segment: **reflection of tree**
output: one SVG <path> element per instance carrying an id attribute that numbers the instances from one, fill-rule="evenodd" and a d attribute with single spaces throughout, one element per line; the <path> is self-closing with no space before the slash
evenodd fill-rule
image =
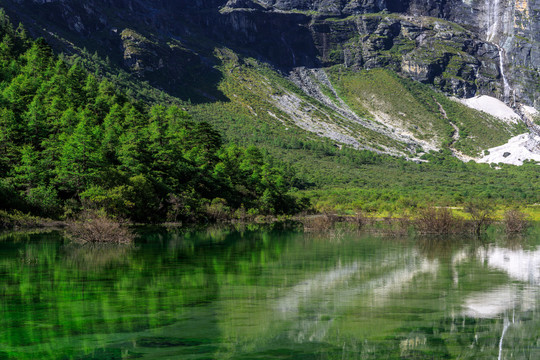
<path id="1" fill-rule="evenodd" d="M 459 248 L 463 247 L 465 241 L 463 237 L 457 236 L 421 236 L 416 241 L 416 246 L 421 254 L 430 260 L 438 259 L 444 262 L 451 258 L 452 252 Z"/>
<path id="2" fill-rule="evenodd" d="M 528 238 L 522 234 L 508 234 L 504 239 L 503 243 L 504 247 L 512 250 L 520 250 L 524 248 L 527 244 L 528 240 Z"/>
<path id="3" fill-rule="evenodd" d="M 499 275 L 497 284 L 482 282 L 491 271 L 482 261 L 476 261 L 480 246 L 486 246 L 484 242 L 468 239 L 418 238 L 415 246 L 403 239 L 397 241 L 368 235 L 361 237 L 346 235 L 338 245 L 320 237 L 289 232 L 243 228 L 239 231 L 216 228 L 208 230 L 153 229 L 148 233 L 142 231 L 136 248 L 67 246 L 52 237 L 28 236 L 18 242 L 6 241 L 0 253 L 0 310 L 4 316 L 0 318 L 0 344 L 14 350 L 11 356 L 18 359 L 51 358 L 78 358 L 90 354 L 113 354 L 142 351 L 151 354 L 157 347 L 179 357 L 199 351 L 207 358 L 250 358 L 317 359 L 441 358 L 458 356 L 472 358 L 484 356 L 482 347 L 496 350 L 500 338 L 502 321 L 472 318 L 462 313 L 463 299 L 479 291 L 478 286 L 488 290 L 507 281 Z M 294 311 L 279 312 L 281 300 L 291 303 L 296 299 Z M 21 252 L 37 260 L 31 265 L 21 264 Z M 504 344 L 509 344 L 518 327 L 508 329 Z M 460 284 L 453 284 L 452 268 L 457 270 Z M 24 345 L 26 353 L 16 352 Z"/>
<path id="4" fill-rule="evenodd" d="M 136 246 L 128 244 L 87 243 L 85 244 L 70 243 L 62 248 L 64 259 L 68 268 L 75 268 L 79 270 L 94 271 L 106 271 L 112 267 L 125 265 L 129 263 L 129 257 Z"/>
<path id="5" fill-rule="evenodd" d="M 70 357 L 74 349 L 96 349 L 110 346 L 110 334 L 125 344 L 131 344 L 145 331 L 151 329 L 155 331 L 177 323 L 177 316 L 187 309 L 210 304 L 218 298 L 222 284 L 229 282 L 233 273 L 239 284 L 249 284 L 261 273 L 261 259 L 277 259 L 281 241 L 269 241 L 264 233 L 246 230 L 241 234 L 228 230 L 213 229 L 205 232 L 167 231 L 154 231 L 141 239 L 141 244 L 137 246 L 63 244 L 57 233 L 47 235 L 29 234 L 15 238 L 6 238 L 0 256 L 2 302 L 0 308 L 4 315 L 0 320 L 0 344 L 12 347 L 29 346 L 30 352 L 14 352 L 17 359 L 54 358 Z M 215 337 L 219 336 L 217 315 L 209 312 L 205 325 L 205 331 Z M 68 344 L 59 340 L 67 336 L 70 340 Z"/>

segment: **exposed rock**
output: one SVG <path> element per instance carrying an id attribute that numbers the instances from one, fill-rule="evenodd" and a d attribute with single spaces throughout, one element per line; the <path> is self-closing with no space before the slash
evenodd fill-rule
<path id="1" fill-rule="evenodd" d="M 241 52 L 267 60 L 277 66 L 290 69 L 298 66 L 317 67 L 339 63 L 354 67 L 389 67 L 420 81 L 430 83 L 448 93 L 463 97 L 484 94 L 495 96 L 512 105 L 517 101 L 540 108 L 540 0 L 242 0 L 68 0 L 9 0 L 3 5 L 29 24 L 36 24 L 33 31 L 42 32 L 44 20 L 63 30 L 68 30 L 80 36 L 92 37 L 100 46 L 113 51 L 118 48 L 118 41 L 107 37 L 105 30 L 112 27 L 125 28 L 126 24 L 147 38 L 151 33 L 160 39 L 159 46 L 166 46 L 167 38 L 181 39 L 205 36 Z M 128 54 L 127 66 L 137 72 L 143 64 L 146 71 L 157 66 Z M 190 44 L 193 53 L 198 52 L 196 40 Z M 166 68 L 168 59 L 164 56 L 163 61 Z"/>
<path id="2" fill-rule="evenodd" d="M 472 82 L 476 82 L 480 94 L 496 95 L 509 103 L 514 103 L 514 97 L 539 108 L 540 91 L 538 84 L 540 80 L 540 0 L 489 0 L 485 1 L 439 0 L 358 0 L 354 1 L 332 0 L 258 0 L 254 2 L 263 4 L 268 10 L 316 12 L 321 15 L 346 16 L 353 14 L 369 14 L 384 11 L 413 15 L 417 19 L 422 16 L 437 17 L 462 25 L 473 32 L 480 39 L 490 43 L 488 47 L 498 46 L 501 50 L 494 53 L 492 48 L 487 55 L 481 45 L 474 52 L 466 51 L 477 60 L 466 59 L 464 64 L 454 64 L 456 74 L 452 74 L 451 78 L 436 82 L 435 85 L 448 92 L 468 97 L 476 93 Z M 413 61 L 406 59 L 403 64 L 405 73 L 410 73 L 413 77 L 427 81 L 437 64 L 433 65 L 427 64 L 425 60 Z M 381 50 L 388 42 L 387 34 L 377 32 L 378 40 L 370 39 L 365 45 L 366 50 Z M 342 55 L 333 54 L 332 58 L 347 63 L 353 55 L 357 57 L 351 63 L 358 62 L 358 54 L 346 49 Z M 366 59 L 367 67 L 386 66 L 385 61 Z M 334 26 L 333 31 L 325 32 L 323 36 L 315 36 L 315 40 L 330 40 L 328 35 L 337 30 Z M 439 30 L 438 36 L 452 36 L 452 31 Z M 345 36 L 332 35 L 334 41 Z M 479 76 L 475 79 L 470 79 L 475 71 Z M 463 80 L 459 79 L 464 72 L 467 77 Z M 488 55 L 489 61 L 481 58 Z M 344 41 L 351 41 L 353 35 Z"/>
<path id="3" fill-rule="evenodd" d="M 524 161 L 529 160 L 540 162 L 540 137 L 531 133 L 527 133 L 511 138 L 508 143 L 488 150 L 488 155 L 475 161 L 485 163 L 503 163 L 517 165 L 522 165 Z"/>

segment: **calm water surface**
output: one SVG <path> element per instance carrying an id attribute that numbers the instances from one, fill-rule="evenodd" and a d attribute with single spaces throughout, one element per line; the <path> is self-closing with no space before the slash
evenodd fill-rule
<path id="1" fill-rule="evenodd" d="M 538 233 L 522 239 L 510 239 L 500 236 L 482 240 L 462 239 L 390 239 L 367 234 L 324 236 L 284 230 L 242 231 L 208 229 L 203 231 L 146 231 L 134 247 L 117 246 L 99 247 L 70 245 L 59 233 L 0 235 L 0 359 L 375 359 L 540 359 L 540 242 Z"/>

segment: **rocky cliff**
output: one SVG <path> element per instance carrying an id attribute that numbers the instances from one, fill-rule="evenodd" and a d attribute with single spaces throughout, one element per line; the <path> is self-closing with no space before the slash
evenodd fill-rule
<path id="1" fill-rule="evenodd" d="M 88 39 L 89 47 L 121 53 L 126 67 L 141 75 L 162 71 L 167 79 L 184 76 L 180 70 L 185 64 L 174 60 L 181 58 L 189 59 L 190 64 L 201 62 L 199 37 L 233 48 L 239 52 L 263 59 L 286 71 L 299 66 L 314 67 L 341 64 L 354 68 L 387 67 L 419 81 L 432 84 L 450 94 L 466 98 L 480 93 L 494 95 L 510 104 L 520 102 L 540 107 L 540 0 L 276 0 L 160 0 L 156 1 L 134 0 L 15 0 L 6 2 L 9 10 L 39 33 L 45 21 L 72 35 L 70 40 L 76 42 L 76 35 Z"/>
<path id="2" fill-rule="evenodd" d="M 447 92 L 461 96 L 469 96 L 479 93 L 494 94 L 512 104 L 516 99 L 538 106 L 540 94 L 540 0 L 378 0 L 311 0 L 230 0 L 226 6 L 242 13 L 247 19 L 243 23 L 256 23 L 257 17 L 252 10 L 246 11 L 248 3 L 260 5 L 259 11 L 271 12 L 280 17 L 283 12 L 304 13 L 308 18 L 300 27 L 310 29 L 320 57 L 324 63 L 339 61 L 369 68 L 375 66 L 390 66 L 421 81 L 432 83 Z M 395 50 L 403 56 L 392 59 L 382 52 Z M 239 14 L 230 15 L 232 23 L 238 23 Z M 450 23 L 435 23 L 432 18 L 446 20 Z"/>
<path id="3" fill-rule="evenodd" d="M 501 146 L 514 136 L 525 133 L 524 114 L 527 105 L 539 107 L 539 0 L 522 1 L 430 0 L 160 0 L 5 0 L 2 4 L 11 16 L 24 23 L 33 35 L 43 36 L 59 51 L 82 54 L 89 62 L 95 60 L 93 53 L 110 60 L 104 67 L 112 79 L 130 88 L 144 83 L 150 94 L 157 87 L 184 99 L 194 117 L 236 129 L 236 133 L 247 134 L 244 125 L 251 122 L 256 129 L 279 129 L 277 138 L 324 138 L 340 149 L 344 146 L 418 159 L 426 151 L 447 149 L 455 156 L 466 161 L 480 158 L 485 150 Z M 493 97 L 471 98 L 476 95 L 491 95 L 514 107 L 518 114 Z M 539 121 L 532 118 L 525 124 L 532 130 Z M 456 101 L 433 89 L 468 100 Z M 118 74 L 118 65 L 135 76 Z M 163 101 L 162 93 L 151 99 Z"/>

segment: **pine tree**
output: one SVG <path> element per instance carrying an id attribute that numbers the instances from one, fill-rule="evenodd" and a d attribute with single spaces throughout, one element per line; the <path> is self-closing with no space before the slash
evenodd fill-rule
<path id="1" fill-rule="evenodd" d="M 99 128 L 91 125 L 85 113 L 81 113 L 79 121 L 72 135 L 67 138 L 61 153 L 58 169 L 58 179 L 62 187 L 77 194 L 87 188 L 91 181 L 96 179 L 103 165 L 101 154 L 97 151 L 99 144 L 98 140 L 101 136 Z"/>

